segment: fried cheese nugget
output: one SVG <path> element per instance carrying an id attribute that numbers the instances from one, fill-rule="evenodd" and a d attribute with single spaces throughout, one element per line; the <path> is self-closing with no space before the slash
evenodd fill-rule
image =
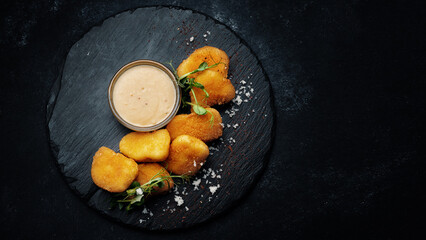
<path id="1" fill-rule="evenodd" d="M 187 135 L 180 135 L 174 140 L 172 142 L 168 159 L 162 164 L 168 167 L 167 169 L 176 174 L 180 174 L 195 175 L 204 163 L 209 155 L 209 149 L 207 145 L 202 141 L 198 138 Z"/>
<path id="2" fill-rule="evenodd" d="M 167 126 L 167 130 L 169 131 L 172 141 L 181 135 L 189 135 L 200 139 L 205 142 L 211 141 L 219 138 L 222 134 L 223 128 L 221 124 L 222 123 L 222 119 L 219 113 L 216 109 L 212 108 L 206 108 L 206 110 L 210 112 L 204 115 L 199 115 L 195 113 L 185 114 L 176 115 L 170 122 Z M 213 114 L 214 120 L 213 124 L 210 123 L 211 114 Z"/>
<path id="3" fill-rule="evenodd" d="M 121 152 L 128 157 L 133 159 L 138 162 L 157 162 L 164 161 L 167 157 L 169 152 L 170 142 L 170 137 L 169 132 L 165 129 L 155 131 L 151 132 L 132 132 L 123 137 L 119 143 L 119 147 Z"/>
<path id="4" fill-rule="evenodd" d="M 207 62 L 209 66 L 220 62 L 222 62 L 215 67 L 210 69 L 210 70 L 218 72 L 224 77 L 227 77 L 229 63 L 229 59 L 226 53 L 222 50 L 215 47 L 210 46 L 206 46 L 201 48 L 196 49 L 187 59 L 183 60 L 177 69 L 178 77 L 195 70 L 199 68 L 200 63 Z M 193 78 L 197 77 L 200 73 L 196 73 L 188 76 L 189 78 Z"/>
<path id="5" fill-rule="evenodd" d="M 168 176 L 170 176 L 169 172 L 162 166 L 160 164 L 156 163 L 144 163 L 138 165 L 138 175 L 136 179 L 136 181 L 137 181 L 142 185 L 148 182 L 153 178 Z M 174 187 L 174 183 L 172 178 L 168 178 L 168 179 L 163 181 L 164 185 L 160 188 L 158 187 L 154 187 L 155 192 L 152 192 L 152 195 L 154 195 L 167 192 L 168 191 Z"/>
<path id="6" fill-rule="evenodd" d="M 134 160 L 130 159 L 119 153 L 116 153 L 112 150 L 106 147 L 101 147 L 95 154 L 93 158 L 92 166 L 91 170 L 91 174 L 93 181 L 97 186 L 110 192 L 122 192 L 126 190 L 131 184 L 136 177 L 138 173 L 138 165 Z"/>
<path id="7" fill-rule="evenodd" d="M 200 75 L 195 78 L 195 81 L 203 85 L 205 89 L 209 94 L 209 96 L 207 99 L 203 90 L 199 88 L 195 87 L 193 89 L 195 93 L 195 97 L 197 98 L 198 103 L 204 106 L 212 106 L 217 104 L 221 105 L 226 103 L 232 100 L 235 96 L 235 89 L 230 80 L 222 76 L 219 72 L 208 69 L 208 70 L 203 71 Z M 191 92 L 191 103 L 195 104 L 194 95 Z"/>

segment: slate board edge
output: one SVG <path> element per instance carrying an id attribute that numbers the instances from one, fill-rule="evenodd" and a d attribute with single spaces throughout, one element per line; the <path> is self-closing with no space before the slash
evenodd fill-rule
<path id="1" fill-rule="evenodd" d="M 111 220 L 118 223 L 123 226 L 131 227 L 140 230 L 154 232 L 174 232 L 198 226 L 204 223 L 213 221 L 213 220 L 226 214 L 234 207 L 243 202 L 245 197 L 251 193 L 252 189 L 257 183 L 263 174 L 271 156 L 273 146 L 276 136 L 275 134 L 276 124 L 275 99 L 270 80 L 261 62 L 258 57 L 244 39 L 241 38 L 235 31 L 225 24 L 202 12 L 195 10 L 178 6 L 168 5 L 149 5 L 129 9 L 116 13 L 106 18 L 93 26 L 84 33 L 69 49 L 65 58 L 61 63 L 60 71 L 57 78 L 52 85 L 46 107 L 46 119 L 47 135 L 52 155 L 55 160 L 55 164 L 61 172 L 61 177 L 72 191 L 83 201 L 85 205 Z M 271 143 L 263 158 L 261 169 L 255 174 L 253 182 L 248 186 L 246 191 L 239 196 L 226 207 L 223 211 L 201 221 L 196 223 L 185 225 L 179 228 L 171 229 L 150 229 L 144 228 L 131 224 L 127 224 L 116 218 L 88 204 L 86 199 L 81 196 L 75 188 L 68 184 L 68 179 L 62 174 L 63 170 L 63 166 L 57 161 L 58 153 L 56 144 L 51 140 L 49 123 L 56 104 L 57 97 L 61 89 L 61 86 L 63 71 L 69 51 L 78 42 L 95 27 L 101 27 L 105 21 L 111 18 L 128 12 L 130 14 L 141 8 L 157 8 L 155 9 L 165 8 L 188 11 L 193 13 L 200 14 L 214 21 L 214 23 L 223 26 L 238 38 L 241 43 L 246 46 L 249 51 L 255 58 L 260 67 L 262 73 L 268 83 L 268 88 L 270 95 L 270 105 L 273 116 L 272 115 L 271 136 Z"/>

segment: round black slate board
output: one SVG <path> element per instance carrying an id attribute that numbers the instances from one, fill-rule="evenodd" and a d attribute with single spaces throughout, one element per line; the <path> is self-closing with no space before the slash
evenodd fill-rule
<path id="1" fill-rule="evenodd" d="M 92 207 L 120 222 L 142 228 L 155 230 L 187 227 L 204 221 L 222 212 L 233 204 L 249 189 L 265 164 L 272 139 L 273 118 L 272 97 L 269 82 L 258 60 L 247 46 L 227 27 L 202 14 L 189 10 L 166 7 L 147 7 L 121 13 L 104 21 L 101 26 L 96 26 L 71 48 L 67 57 L 62 75 L 52 88 L 52 93 L 48 106 L 48 124 L 52 149 L 57 159 L 60 169 L 70 186 L 74 190 Z M 202 181 L 198 187 L 189 183 L 179 186 L 175 191 L 148 201 L 145 208 L 128 213 L 117 209 L 109 210 L 110 194 L 94 185 L 90 173 L 92 157 L 100 146 L 106 146 L 118 151 L 118 145 L 121 138 L 130 131 L 118 123 L 108 108 L 107 93 L 108 84 L 117 70 L 127 63 L 139 59 L 150 59 L 164 63 L 172 60 L 176 66 L 195 49 L 206 45 L 211 45 L 224 50 L 230 57 L 229 76 L 237 90 L 237 98 L 241 100 L 217 108 L 221 113 L 225 126 L 222 138 L 209 144 L 211 153 L 206 163 L 193 181 Z M 181 196 L 185 203 L 178 207 L 174 196 Z M 215 193 L 210 192 L 210 187 L 218 187 Z"/>

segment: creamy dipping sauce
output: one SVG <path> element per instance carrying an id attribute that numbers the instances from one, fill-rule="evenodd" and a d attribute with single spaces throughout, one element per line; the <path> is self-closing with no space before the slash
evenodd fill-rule
<path id="1" fill-rule="evenodd" d="M 141 127 L 146 127 L 154 125 L 162 121 L 170 115 L 174 107 L 176 99 L 176 91 L 171 78 L 162 70 L 154 66 L 146 65 L 138 65 L 130 68 L 123 72 L 116 81 L 112 95 L 112 101 L 116 111 L 124 120 L 133 125 Z"/>

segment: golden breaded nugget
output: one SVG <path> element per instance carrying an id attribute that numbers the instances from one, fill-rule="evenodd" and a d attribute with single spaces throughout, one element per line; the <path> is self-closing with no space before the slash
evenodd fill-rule
<path id="1" fill-rule="evenodd" d="M 229 59 L 226 53 L 222 50 L 215 47 L 207 46 L 200 48 L 196 49 L 187 59 L 183 60 L 177 69 L 178 77 L 195 70 L 199 68 L 200 63 L 207 62 L 209 66 L 221 62 L 216 67 L 209 69 L 211 70 L 219 72 L 223 77 L 227 77 L 229 63 Z M 201 73 L 196 73 L 187 77 L 194 78 Z"/>
<path id="2" fill-rule="evenodd" d="M 120 151 L 125 155 L 133 159 L 138 162 L 156 162 L 163 161 L 167 158 L 169 151 L 170 141 L 170 137 L 169 132 L 165 129 L 159 130 L 147 133 L 141 132 L 133 132 L 128 134 L 122 138 L 119 144 Z"/>
<path id="3" fill-rule="evenodd" d="M 210 108 L 205 109 L 210 112 L 204 115 L 197 115 L 196 113 L 186 114 L 182 114 L 175 116 L 167 126 L 167 130 L 169 131 L 171 139 L 173 140 L 181 135 L 189 135 L 200 139 L 205 142 L 211 141 L 216 139 L 222 136 L 222 119 L 219 113 L 216 109 Z M 213 124 L 210 124 L 211 113 L 214 117 L 214 121 Z"/>
<path id="4" fill-rule="evenodd" d="M 199 88 L 195 87 L 193 88 L 196 97 L 199 104 L 203 106 L 212 106 L 217 104 L 221 105 L 226 103 L 232 100 L 235 96 L 235 89 L 230 80 L 222 76 L 219 72 L 208 70 L 203 71 L 200 75 L 195 78 L 195 81 L 203 85 L 205 89 L 209 94 L 209 96 L 207 99 L 203 90 Z M 190 93 L 192 103 L 195 104 L 194 95 Z"/>
<path id="5" fill-rule="evenodd" d="M 172 142 L 168 159 L 162 164 L 167 167 L 167 169 L 176 174 L 195 175 L 204 163 L 209 155 L 209 148 L 204 142 L 197 138 L 187 135 L 180 135 L 174 140 Z"/>
<path id="6" fill-rule="evenodd" d="M 142 185 L 150 181 L 153 177 L 155 178 L 165 176 L 171 176 L 168 172 L 164 167 L 157 163 L 144 163 L 138 165 L 138 175 L 136 179 L 141 185 Z M 171 178 L 167 178 L 169 179 L 163 181 L 164 185 L 160 188 L 156 187 L 154 187 L 155 192 L 152 192 L 153 195 L 167 192 L 168 191 L 173 188 L 174 184 L 173 179 Z"/>
<path id="7" fill-rule="evenodd" d="M 126 190 L 130 185 L 136 177 L 138 173 L 138 166 L 136 162 L 130 159 L 119 153 L 116 153 L 112 150 L 106 147 L 101 147 L 96 153 L 93 158 L 92 166 L 91 171 L 91 175 L 94 182 L 97 186 L 110 192 L 122 192 Z"/>

